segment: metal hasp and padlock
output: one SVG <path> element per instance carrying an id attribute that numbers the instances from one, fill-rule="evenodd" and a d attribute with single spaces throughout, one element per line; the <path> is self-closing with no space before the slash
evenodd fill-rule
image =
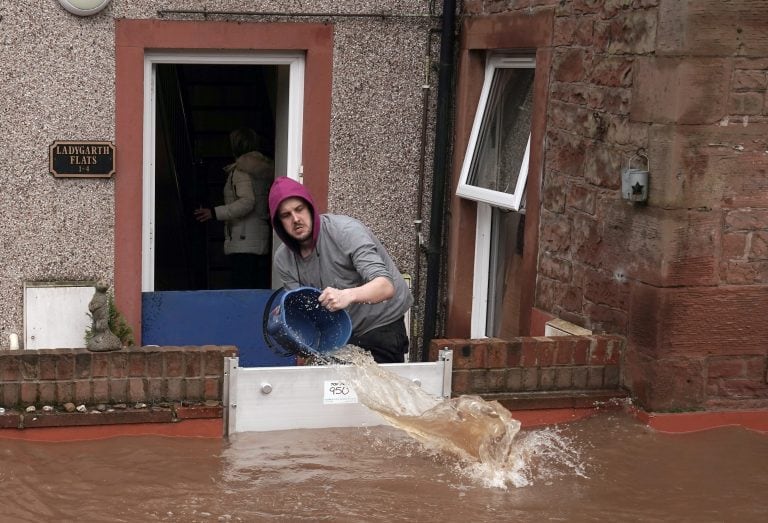
<path id="1" fill-rule="evenodd" d="M 634 202 L 646 202 L 648 198 L 649 170 L 649 162 L 647 156 L 641 152 L 638 152 L 629 158 L 627 168 L 622 171 L 622 185 L 621 183 L 622 198 Z M 633 160 L 641 158 L 645 160 L 645 168 L 633 167 Z"/>

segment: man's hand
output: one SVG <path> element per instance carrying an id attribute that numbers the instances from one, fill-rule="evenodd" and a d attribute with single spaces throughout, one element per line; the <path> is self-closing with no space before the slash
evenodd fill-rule
<path id="1" fill-rule="evenodd" d="M 330 287 L 326 287 L 320 295 L 318 299 L 321 305 L 331 312 L 344 309 L 353 302 L 353 293 L 354 289 L 342 289 L 342 290 Z"/>
<path id="2" fill-rule="evenodd" d="M 318 299 L 321 304 L 330 311 L 334 311 L 344 309 L 352 303 L 378 303 L 391 298 L 394 294 L 394 287 L 391 281 L 387 277 L 380 276 L 361 286 L 344 289 L 339 289 L 328 287 L 324 289 Z"/>

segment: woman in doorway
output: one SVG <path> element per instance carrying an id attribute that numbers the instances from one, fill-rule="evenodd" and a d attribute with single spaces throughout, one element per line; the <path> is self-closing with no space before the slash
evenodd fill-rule
<path id="1" fill-rule="evenodd" d="M 230 143 L 235 162 L 225 167 L 228 177 L 223 189 L 224 205 L 208 208 L 199 208 L 194 211 L 195 219 L 200 222 L 206 222 L 214 218 L 225 223 L 224 251 L 232 265 L 232 288 L 261 288 L 266 289 L 271 287 L 271 232 L 268 207 L 268 192 L 274 176 L 274 162 L 262 153 L 261 138 L 253 129 L 241 128 L 230 132 Z"/>

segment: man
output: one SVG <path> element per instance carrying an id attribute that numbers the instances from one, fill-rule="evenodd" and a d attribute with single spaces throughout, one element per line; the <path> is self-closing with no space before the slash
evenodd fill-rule
<path id="1" fill-rule="evenodd" d="M 347 216 L 317 213 L 312 196 L 303 185 L 287 177 L 279 177 L 272 185 L 269 196 L 269 209 L 273 228 L 283 243 L 276 251 L 274 263 L 286 290 L 308 285 L 322 290 L 319 302 L 330 311 L 347 309 L 352 322 L 352 336 L 348 342 L 370 351 L 377 363 L 403 362 L 408 345 L 403 314 L 411 307 L 413 299 L 406 283 L 387 251 L 369 229 L 357 220 Z"/>

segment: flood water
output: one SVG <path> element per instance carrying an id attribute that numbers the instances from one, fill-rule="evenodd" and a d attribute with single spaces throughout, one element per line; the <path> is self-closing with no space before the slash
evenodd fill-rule
<path id="1" fill-rule="evenodd" d="M 339 373 L 364 405 L 381 415 L 387 426 L 237 433 L 224 440 L 135 436 L 83 442 L 41 443 L 0 440 L 0 483 L 2 498 L 0 522 L 126 522 L 163 521 L 196 522 L 220 521 L 445 522 L 634 522 L 639 521 L 768 522 L 768 435 L 731 427 L 684 435 L 658 434 L 622 411 L 610 410 L 577 422 L 526 430 L 499 404 L 473 396 L 445 399 L 430 395 L 414 383 L 374 363 L 368 352 L 349 345 L 333 355 L 346 364 L 338 366 Z"/>
<path id="2" fill-rule="evenodd" d="M 525 486 L 489 486 L 488 478 L 458 457 L 431 449 L 392 426 L 240 433 L 227 440 L 133 436 L 93 441 L 49 443 L 0 440 L 1 521 L 66 521 L 91 522 L 179 521 L 188 522 L 229 521 L 450 522 L 633 521 L 768 522 L 768 436 L 733 427 L 682 435 L 659 434 L 621 412 L 604 412 L 591 418 L 549 428 L 521 430 L 515 438 L 530 451 L 519 473 L 527 479 Z"/>

